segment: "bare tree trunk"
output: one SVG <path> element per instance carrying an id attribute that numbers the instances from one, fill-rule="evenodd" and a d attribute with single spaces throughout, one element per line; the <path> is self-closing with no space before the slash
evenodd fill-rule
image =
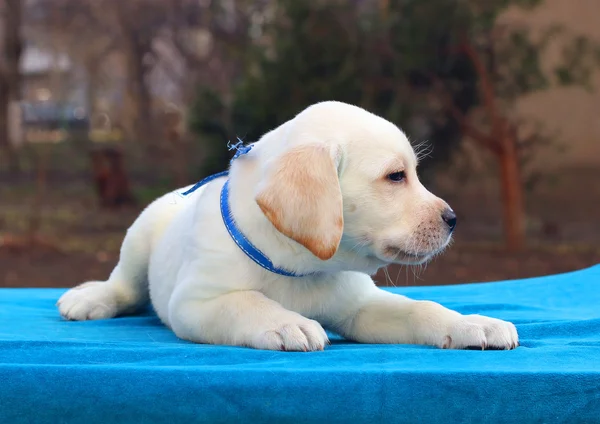
<path id="1" fill-rule="evenodd" d="M 140 47 L 134 35 L 130 33 L 130 38 L 127 43 L 126 59 L 127 79 L 127 92 L 129 103 L 130 119 L 129 126 L 132 134 L 136 141 L 148 143 L 148 139 L 152 133 L 149 128 L 152 124 L 151 117 L 151 102 L 145 80 L 145 71 L 143 62 L 144 48 Z"/>
<path id="2" fill-rule="evenodd" d="M 517 147 L 515 138 L 509 135 L 505 139 L 499 156 L 500 174 L 500 180 L 502 195 L 503 218 L 505 230 L 505 237 L 507 248 L 512 251 L 516 251 L 525 247 L 524 201 L 523 185 L 521 179 L 521 173 Z"/>
<path id="3" fill-rule="evenodd" d="M 187 169 L 188 165 L 188 158 L 187 145 L 182 136 L 182 114 L 178 112 L 165 113 L 164 120 L 165 135 L 164 138 L 168 145 L 171 158 L 172 173 L 175 185 L 178 187 L 186 186 L 189 182 Z"/>
<path id="4" fill-rule="evenodd" d="M 88 116 L 94 118 L 97 116 L 97 102 L 98 82 L 99 78 L 98 73 L 98 68 L 99 64 L 94 60 L 89 60 L 85 62 L 86 79 L 87 79 L 85 87 L 86 107 L 88 112 Z"/>
<path id="5" fill-rule="evenodd" d="M 34 198 L 31 206 L 27 236 L 27 244 L 30 246 L 34 246 L 40 237 L 39 232 L 42 223 L 43 207 L 46 192 L 47 182 L 47 166 L 50 150 L 53 146 L 49 145 L 47 146 L 41 145 L 39 148 L 36 160 L 36 185 Z"/>
<path id="6" fill-rule="evenodd" d="M 122 37 L 122 46 L 125 59 L 127 78 L 126 82 L 127 100 L 127 131 L 136 141 L 146 143 L 150 142 L 149 138 L 153 133 L 151 115 L 151 97 L 146 82 L 147 66 L 144 62 L 145 57 L 151 50 L 152 36 L 146 33 L 147 29 L 139 27 L 139 23 L 131 15 L 138 12 L 136 6 L 122 1 L 114 4 L 118 24 Z"/>
<path id="7" fill-rule="evenodd" d="M 487 147 L 496 154 L 500 169 L 504 227 L 506 246 L 509 250 L 515 251 L 523 248 L 525 244 L 524 206 L 524 195 L 516 133 L 507 120 L 502 114 L 497 106 L 495 90 L 489 70 L 481 59 L 474 46 L 469 42 L 468 38 L 464 37 L 462 46 L 464 51 L 470 59 L 479 78 L 479 90 L 491 127 L 491 134 L 487 137 L 480 137 L 478 141 L 483 146 Z"/>
<path id="8" fill-rule="evenodd" d="M 4 79 L 0 77 L 0 147 L 3 151 L 2 156 L 4 157 L 8 167 L 9 172 L 14 175 L 20 172 L 20 167 L 19 158 L 15 146 L 10 138 L 9 123 L 9 112 L 10 98 L 7 85 Z"/>
<path id="9" fill-rule="evenodd" d="M 10 138 L 9 123 L 10 116 L 9 112 L 11 102 L 20 99 L 20 71 L 19 67 L 22 50 L 21 26 L 22 22 L 22 4 L 21 0 L 4 0 L 4 18 L 2 35 L 0 33 L 0 40 L 3 44 L 1 49 L 2 55 L 0 59 L 0 146 L 5 152 L 10 171 L 16 173 L 20 171 L 20 166 L 15 146 Z"/>
<path id="10" fill-rule="evenodd" d="M 125 170 L 124 157 L 122 150 L 117 147 L 101 146 L 91 150 L 92 171 L 97 193 L 102 207 L 109 208 L 114 208 L 122 206 L 135 205 L 136 202 L 131 190 L 129 179 Z"/>

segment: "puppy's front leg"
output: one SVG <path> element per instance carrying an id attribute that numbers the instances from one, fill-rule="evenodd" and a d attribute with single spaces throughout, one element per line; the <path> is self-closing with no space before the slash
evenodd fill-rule
<path id="1" fill-rule="evenodd" d="M 199 300 L 182 293 L 175 293 L 169 305 L 169 324 L 178 337 L 198 343 L 204 343 L 246 346 L 260 349 L 294 351 L 308 351 L 323 350 L 328 340 L 327 335 L 319 323 L 284 308 L 278 303 L 268 298 L 258 291 L 247 290 L 228 293 L 209 300 Z"/>
<path id="2" fill-rule="evenodd" d="M 518 336 L 515 326 L 511 323 L 478 315 L 462 315 L 431 301 L 416 301 L 378 289 L 377 292 L 362 302 L 342 330 L 345 337 L 364 343 L 382 343 L 419 344 L 458 349 L 473 347 L 480 348 L 513 349 L 518 343 Z"/>

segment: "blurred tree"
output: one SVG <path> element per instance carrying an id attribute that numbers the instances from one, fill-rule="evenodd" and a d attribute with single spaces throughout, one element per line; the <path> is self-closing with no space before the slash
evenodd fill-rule
<path id="1" fill-rule="evenodd" d="M 50 33 L 56 44 L 67 53 L 72 62 L 86 71 L 88 82 L 89 115 L 93 115 L 96 110 L 96 91 L 103 76 L 107 74 L 107 63 L 114 68 L 115 62 L 109 61 L 111 55 L 120 58 L 116 62 L 121 66 L 124 85 L 124 103 L 120 116 L 129 140 L 138 141 L 143 144 L 158 142 L 153 117 L 153 98 L 147 77 L 155 67 L 154 44 L 164 26 L 168 2 L 156 0 L 133 0 L 125 2 L 109 0 L 37 0 L 37 6 L 42 17 L 39 33 Z M 119 84 L 118 78 L 113 77 L 112 85 Z"/>
<path id="2" fill-rule="evenodd" d="M 98 94 L 106 78 L 106 63 L 110 55 L 118 51 L 119 43 L 118 36 L 110 20 L 106 16 L 106 11 L 101 9 L 99 14 L 100 2 L 89 0 L 82 0 L 75 2 L 71 0 L 37 0 L 28 20 L 30 36 L 38 44 L 44 46 L 48 40 L 53 40 L 54 49 L 66 54 L 73 65 L 81 68 L 85 74 L 86 80 L 85 88 L 86 110 L 88 116 L 95 117 L 98 111 Z"/>
<path id="3" fill-rule="evenodd" d="M 11 103 L 20 100 L 21 95 L 20 88 L 20 61 L 23 45 L 21 30 L 22 24 L 23 6 L 21 0 L 3 0 L 0 6 L 1 19 L 0 24 L 0 137 L 0 147 L 5 153 L 9 169 L 12 173 L 17 173 L 20 169 L 18 156 L 16 151 L 15 140 L 11 140 L 10 128 L 10 110 Z"/>
<path id="4" fill-rule="evenodd" d="M 111 55 L 119 51 L 121 35 L 116 29 L 118 17 L 115 4 L 92 0 L 83 0 L 75 2 L 71 0 L 39 0 L 33 3 L 31 16 L 28 22 L 30 37 L 39 47 L 66 54 L 74 71 L 68 77 L 70 81 L 77 76 L 77 71 L 85 72 L 86 112 L 90 119 L 89 138 L 75 140 L 77 145 L 81 144 L 89 156 L 92 178 L 94 182 L 100 205 L 107 207 L 116 207 L 135 203 L 130 187 L 129 179 L 125 167 L 125 157 L 122 146 L 117 146 L 109 142 L 113 133 L 112 121 L 107 113 L 98 108 L 99 92 L 106 74 L 105 63 Z M 45 166 L 45 155 L 36 158 L 38 179 L 47 173 L 39 168 Z M 55 93 L 56 100 L 61 101 L 61 93 Z M 47 184 L 38 184 L 37 188 L 45 188 Z M 35 196 L 42 198 L 42 194 Z"/>
<path id="5" fill-rule="evenodd" d="M 253 46 L 252 30 L 256 19 L 262 17 L 272 4 L 270 0 L 249 0 L 200 2 L 193 0 L 172 0 L 168 2 L 168 10 L 166 30 L 167 39 L 185 63 L 185 69 L 176 80 L 180 82 L 181 91 L 185 94 L 184 104 L 188 106 L 192 103 L 196 108 L 191 115 L 206 116 L 206 121 L 199 125 L 205 125 L 209 132 L 202 137 L 211 139 L 208 133 L 215 135 L 214 130 L 220 135 L 212 140 L 234 134 L 231 110 L 235 95 L 235 87 L 244 71 L 245 58 Z M 203 143 L 204 173 L 221 168 L 229 156 L 225 145 L 217 143 Z M 205 101 L 198 101 L 195 90 L 198 86 L 211 87 L 203 94 Z"/>
<path id="6" fill-rule="evenodd" d="M 127 102 L 128 106 L 127 111 L 129 115 L 127 130 L 134 140 L 147 143 L 154 142 L 156 128 L 153 128 L 152 101 L 147 82 L 147 76 L 153 65 L 152 54 L 153 43 L 164 22 L 165 9 L 163 0 L 108 1 L 105 6 L 112 9 L 107 15 L 114 19 L 119 36 L 120 46 L 125 59 Z"/>
<path id="7" fill-rule="evenodd" d="M 291 118 L 303 108 L 318 101 L 334 99 L 359 105 L 405 127 L 409 135 L 420 140 L 428 139 L 433 146 L 435 155 L 422 164 L 425 175 L 432 166 L 444 163 L 463 135 L 494 156 L 500 174 L 506 246 L 514 250 L 522 248 L 525 241 L 522 161 L 532 152 L 532 146 L 545 139 L 538 131 L 523 137 L 521 129 L 527 122 L 514 115 L 514 103 L 520 96 L 549 87 L 551 82 L 585 84 L 595 57 L 593 44 L 581 37 L 563 39 L 566 60 L 556 68 L 554 82 L 544 74 L 539 58 L 551 41 L 556 41 L 559 31 L 553 27 L 532 38 L 527 27 L 500 23 L 498 17 L 510 7 L 533 8 L 542 0 L 453 0 L 353 1 L 321 0 L 309 3 L 290 0 L 274 2 L 252 49 L 248 49 L 243 73 L 235 87 L 233 102 L 229 108 L 209 87 L 201 87 L 191 121 L 192 128 L 203 137 L 212 137 L 217 155 L 206 171 L 213 171 L 225 165 L 225 140 L 232 140 L 237 135 L 249 140 L 256 140 L 264 133 Z M 222 118 L 229 116 L 229 126 Z"/>
<path id="8" fill-rule="evenodd" d="M 253 46 L 244 50 L 242 72 L 234 90 L 233 101 L 229 104 L 210 87 L 201 87 L 191 118 L 191 128 L 206 139 L 212 140 L 213 160 L 204 171 L 211 172 L 224 166 L 227 157 L 226 140 L 234 140 L 237 135 L 248 140 L 257 140 L 262 134 L 288 120 L 305 107 L 318 101 L 337 100 L 362 106 L 394 122 L 409 122 L 410 135 L 421 140 L 428 139 L 434 144 L 436 154 L 422 165 L 426 175 L 432 164 L 441 164 L 460 137 L 459 127 L 451 119 L 439 120 L 440 112 L 432 113 L 422 98 L 412 96 L 420 87 L 422 79 L 415 73 L 419 66 L 409 66 L 396 59 L 390 33 L 394 28 L 388 24 L 387 10 L 377 8 L 375 2 L 316 1 L 308 3 L 289 0 L 273 2 L 264 12 L 255 30 Z M 431 69 L 463 82 L 472 79 L 469 67 L 457 59 L 446 64 L 444 69 L 432 65 Z M 454 93 L 461 110 L 465 111 L 473 104 L 474 88 L 465 85 Z"/>
<path id="9" fill-rule="evenodd" d="M 590 70 L 598 65 L 600 57 L 597 46 L 584 37 L 566 35 L 559 40 L 558 35 L 563 33 L 560 27 L 550 26 L 534 36 L 527 27 L 514 22 L 500 22 L 498 18 L 511 6 L 530 8 L 538 6 L 543 0 L 490 0 L 485 2 L 465 1 L 452 14 L 449 8 L 452 1 L 441 1 L 447 8 L 446 13 L 454 19 L 440 19 L 435 26 L 450 23 L 447 32 L 449 37 L 440 56 L 444 58 L 446 50 L 461 53 L 475 72 L 475 82 L 478 92 L 477 102 L 479 114 L 465 114 L 455 100 L 451 81 L 445 81 L 433 72 L 426 72 L 436 97 L 440 100 L 442 106 L 458 124 L 465 136 L 494 157 L 499 168 L 506 247 L 511 250 L 518 250 L 524 247 L 526 238 L 523 167 L 535 146 L 549 142 L 548 138 L 539 127 L 531 131 L 533 123 L 517 115 L 515 105 L 517 99 L 532 92 L 547 89 L 552 83 L 589 85 Z M 554 73 L 556 78 L 552 79 L 542 70 L 541 58 L 549 45 L 559 41 L 563 44 L 563 61 L 555 66 Z M 416 9 L 426 9 L 425 5 L 415 2 Z M 423 15 L 432 16 L 432 10 L 422 11 Z"/>
<path id="10" fill-rule="evenodd" d="M 253 16 L 261 13 L 271 2 L 267 0 L 240 0 L 233 2 L 220 1 L 202 2 L 194 0 L 170 0 L 164 3 L 167 9 L 167 16 L 164 35 L 185 63 L 185 71 L 179 78 L 187 90 L 186 94 L 193 94 L 193 89 L 200 83 L 205 83 L 210 80 L 210 84 L 223 94 L 231 90 L 231 84 L 240 69 L 239 62 L 240 52 L 251 46 L 252 40 L 250 34 Z"/>

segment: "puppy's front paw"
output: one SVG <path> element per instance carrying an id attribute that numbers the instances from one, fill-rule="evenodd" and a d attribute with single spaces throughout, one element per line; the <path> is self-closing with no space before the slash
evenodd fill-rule
<path id="1" fill-rule="evenodd" d="M 486 348 L 491 349 L 515 349 L 519 344 L 519 339 L 517 329 L 513 323 L 480 315 L 468 315 L 464 317 L 470 322 L 480 325 L 484 330 L 487 343 Z"/>
<path id="2" fill-rule="evenodd" d="M 117 314 L 117 308 L 112 286 L 106 282 L 95 281 L 82 284 L 76 287 L 71 289 L 62 295 L 57 304 L 61 316 L 66 319 L 79 321 L 112 318 Z"/>
<path id="3" fill-rule="evenodd" d="M 301 317 L 292 316 L 284 320 L 272 329 L 261 332 L 253 341 L 254 347 L 261 349 L 289 351 L 312 351 L 323 350 L 325 345 L 329 343 L 327 335 L 325 331 L 320 324 L 316 321 Z"/>
<path id="4" fill-rule="evenodd" d="M 442 348 L 459 349 L 494 349 L 498 350 L 513 349 L 518 346 L 518 334 L 516 328 L 512 323 L 479 315 L 468 315 L 462 317 L 450 327 L 449 333 L 443 341 Z"/>

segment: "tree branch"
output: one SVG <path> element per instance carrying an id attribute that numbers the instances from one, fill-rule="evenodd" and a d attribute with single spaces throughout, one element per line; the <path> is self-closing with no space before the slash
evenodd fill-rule
<path id="1" fill-rule="evenodd" d="M 444 108 L 450 113 L 453 118 L 459 125 L 463 134 L 472 139 L 484 147 L 496 154 L 500 153 L 500 148 L 492 136 L 490 136 L 484 133 L 470 123 L 468 117 L 457 107 L 450 92 L 439 77 L 429 72 L 429 77 L 438 92 L 443 104 Z"/>
<path id="2" fill-rule="evenodd" d="M 484 106 L 490 117 L 493 132 L 501 138 L 504 131 L 504 121 L 498 111 L 496 103 L 496 95 L 494 91 L 494 85 L 490 79 L 489 72 L 475 48 L 465 35 L 463 33 L 461 43 L 461 50 L 467 55 L 475 69 L 478 76 L 479 82 L 478 86 Z"/>

